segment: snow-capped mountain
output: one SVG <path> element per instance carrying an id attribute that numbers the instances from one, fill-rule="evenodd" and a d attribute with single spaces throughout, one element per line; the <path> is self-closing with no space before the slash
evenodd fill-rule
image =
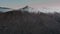
<path id="1" fill-rule="evenodd" d="M 30 6 L 25 6 L 24 8 L 20 8 L 21 12 L 22 11 L 34 12 L 36 13 L 40 10 L 38 10 L 34 8 L 28 7 Z"/>
<path id="2" fill-rule="evenodd" d="M 14 9 L 4 7 L 0 7 L 0 12 L 5 12 L 13 10 Z"/>
<path id="3" fill-rule="evenodd" d="M 27 6 L 23 7 L 25 8 L 20 8 L 19 10 L 31 12 L 35 12 L 36 13 L 40 12 L 47 13 L 51 13 L 58 12 L 59 14 L 60 10 L 60 9 L 54 8 L 49 8 L 43 7 L 38 9 Z"/>
<path id="4" fill-rule="evenodd" d="M 41 13 L 39 12 L 48 13 L 52 13 L 56 12 L 60 13 L 60 9 L 54 8 L 49 8 L 43 7 L 38 9 L 27 6 L 24 7 L 19 9 L 18 10 L 31 12 L 38 13 L 38 12 Z M 14 10 L 14 9 L 4 7 L 0 7 L 0 12 L 5 12 L 9 11 Z M 15 10 L 16 10 L 17 9 L 15 9 Z"/>

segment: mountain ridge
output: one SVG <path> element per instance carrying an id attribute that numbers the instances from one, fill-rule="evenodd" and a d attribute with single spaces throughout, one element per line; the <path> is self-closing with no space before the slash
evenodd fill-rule
<path id="1" fill-rule="evenodd" d="M 38 9 L 28 6 L 23 7 L 18 9 L 14 9 L 5 7 L 0 7 L 0 13 L 1 11 L 4 12 L 14 10 L 18 10 L 31 12 L 32 14 L 32 12 L 36 13 L 40 12 L 47 13 L 52 13 L 56 12 L 60 13 L 60 9 L 52 8 L 43 7 Z"/>

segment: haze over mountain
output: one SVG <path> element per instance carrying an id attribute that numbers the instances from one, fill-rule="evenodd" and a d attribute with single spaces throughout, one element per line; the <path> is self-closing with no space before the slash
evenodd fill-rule
<path id="1" fill-rule="evenodd" d="M 5 7 L 0 7 L 0 12 L 5 12 L 13 10 L 13 9 Z"/>

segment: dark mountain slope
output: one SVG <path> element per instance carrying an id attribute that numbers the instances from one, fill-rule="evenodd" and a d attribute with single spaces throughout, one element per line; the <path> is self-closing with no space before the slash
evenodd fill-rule
<path id="1" fill-rule="evenodd" d="M 0 14 L 0 34 L 60 34 L 60 23 L 57 22 L 48 15 L 43 13 L 38 14 L 37 12 L 37 14 L 33 13 L 29 13 L 28 11 L 23 11 L 23 12 L 20 10 L 14 10 L 12 11 L 11 11 L 3 13 Z"/>

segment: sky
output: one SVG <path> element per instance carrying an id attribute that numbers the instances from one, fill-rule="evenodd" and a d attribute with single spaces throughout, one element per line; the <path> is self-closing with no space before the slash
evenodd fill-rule
<path id="1" fill-rule="evenodd" d="M 21 8 L 27 5 L 32 7 L 35 8 L 48 7 L 56 8 L 60 8 L 60 0 L 0 0 L 0 7 L 7 7 L 17 9 L 17 8 Z"/>

